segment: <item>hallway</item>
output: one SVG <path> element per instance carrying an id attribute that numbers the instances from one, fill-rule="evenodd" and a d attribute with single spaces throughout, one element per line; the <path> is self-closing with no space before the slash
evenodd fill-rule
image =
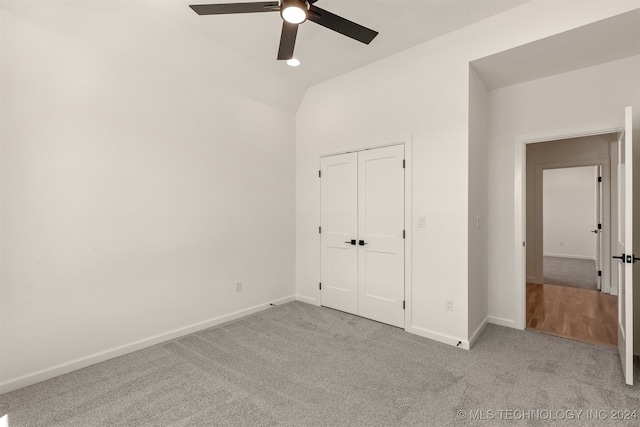
<path id="1" fill-rule="evenodd" d="M 561 337 L 617 349 L 617 297 L 597 291 L 557 285 L 526 283 L 526 328 Z"/>

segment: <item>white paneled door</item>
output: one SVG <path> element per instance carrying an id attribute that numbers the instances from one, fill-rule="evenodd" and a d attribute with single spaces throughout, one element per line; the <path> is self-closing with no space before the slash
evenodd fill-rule
<path id="1" fill-rule="evenodd" d="M 603 285 L 603 279 L 602 272 L 603 268 L 602 263 L 602 255 L 603 251 L 602 242 L 603 205 L 602 188 L 602 166 L 595 166 L 596 174 L 597 177 L 595 186 L 596 208 L 596 225 L 594 230 L 595 238 L 595 251 L 596 271 L 598 272 L 597 281 L 597 289 L 602 291 Z"/>
<path id="2" fill-rule="evenodd" d="M 613 257 L 620 260 L 618 266 L 618 341 L 619 355 L 626 383 L 633 386 L 633 264 L 637 261 L 633 251 L 632 232 L 633 234 L 633 173 L 632 156 L 633 150 L 632 127 L 632 107 L 627 107 L 625 111 L 625 131 L 621 133 L 618 142 L 617 188 L 618 192 L 617 208 L 618 220 L 617 239 L 617 254 Z"/>
<path id="3" fill-rule="evenodd" d="M 349 153 L 340 155 L 322 158 L 321 164 L 321 273 L 322 305 L 346 312 L 358 314 L 358 279 L 357 275 L 358 255 L 356 242 L 358 230 L 357 215 L 358 202 L 357 191 L 358 187 L 357 178 L 357 153 Z"/>
<path id="4" fill-rule="evenodd" d="M 322 305 L 400 327 L 404 326 L 404 145 L 399 145 L 327 157 L 321 160 L 321 187 Z"/>
<path id="5" fill-rule="evenodd" d="M 359 261 L 358 287 L 359 295 L 359 315 L 395 326 L 404 327 L 404 312 L 403 308 L 404 292 L 404 174 L 403 164 L 404 154 L 404 146 L 392 146 L 358 153 L 358 229 L 359 251 L 358 255 Z"/>

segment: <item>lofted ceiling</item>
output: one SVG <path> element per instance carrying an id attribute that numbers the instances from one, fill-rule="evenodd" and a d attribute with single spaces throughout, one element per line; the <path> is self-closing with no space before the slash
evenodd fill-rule
<path id="1" fill-rule="evenodd" d="M 300 67 L 292 68 L 276 58 L 282 25 L 279 13 L 263 13 L 208 16 L 199 16 L 189 8 L 190 4 L 227 3 L 231 0 L 0 0 L 0 8 L 75 36 L 122 55 L 151 62 L 165 68 L 183 67 L 181 71 L 194 78 L 199 69 L 203 76 L 209 75 L 213 84 L 223 86 L 263 102 L 294 111 L 309 86 L 319 83 L 525 3 L 528 0 L 318 0 L 317 6 L 373 29 L 381 34 L 368 46 L 311 22 L 300 24 L 294 55 L 303 62 Z"/>
<path id="2" fill-rule="evenodd" d="M 522 4 L 524 0 L 318 0 L 317 6 L 376 31 L 380 33 L 370 45 L 365 45 L 309 21 L 300 25 L 294 54 L 303 64 L 289 77 L 306 86 L 312 85 L 360 67 Z M 255 61 L 265 67 L 278 72 L 287 68 L 286 64 L 276 59 L 282 23 L 279 13 L 266 13 L 197 17 L 186 5 L 191 4 L 228 3 L 234 0 L 176 0 L 170 1 L 149 2 L 148 6 L 158 12 L 172 16 L 178 22 L 210 40 L 223 43 L 226 47 Z"/>

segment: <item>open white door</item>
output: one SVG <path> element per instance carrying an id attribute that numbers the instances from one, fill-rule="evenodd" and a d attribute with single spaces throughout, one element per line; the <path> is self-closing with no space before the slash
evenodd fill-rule
<path id="1" fill-rule="evenodd" d="M 619 354 L 626 384 L 633 385 L 633 264 L 635 260 L 633 253 L 633 243 L 632 239 L 633 225 L 632 211 L 633 205 L 633 172 L 632 155 L 633 151 L 632 134 L 632 108 L 628 106 L 625 110 L 625 129 L 618 139 L 617 189 L 618 193 L 617 204 L 618 217 L 616 258 L 620 260 L 617 267 L 618 273 L 618 342 Z"/>
<path id="2" fill-rule="evenodd" d="M 595 166 L 597 176 L 595 192 L 596 198 L 596 227 L 594 231 L 595 235 L 595 248 L 596 270 L 598 275 L 597 280 L 597 289 L 601 291 L 603 286 L 602 265 L 602 226 L 603 220 L 602 179 L 602 170 L 601 166 Z"/>
<path id="3" fill-rule="evenodd" d="M 322 290 L 321 305 L 354 314 L 358 314 L 358 252 L 356 244 L 358 230 L 357 153 L 349 153 L 321 158 L 321 174 L 322 178 L 321 193 L 321 264 Z"/>

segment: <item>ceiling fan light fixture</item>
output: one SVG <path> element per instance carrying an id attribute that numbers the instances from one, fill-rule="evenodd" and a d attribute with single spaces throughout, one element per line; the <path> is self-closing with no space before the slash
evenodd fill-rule
<path id="1" fill-rule="evenodd" d="M 260 1 L 242 0 L 238 3 L 225 3 L 190 5 L 191 9 L 199 15 L 220 15 L 267 12 L 272 13 L 278 12 L 283 20 L 277 61 L 285 61 L 293 58 L 294 51 L 299 25 L 307 20 L 343 35 L 365 44 L 369 44 L 379 33 L 370 29 L 320 8 L 314 4 L 319 0 L 276 0 Z"/>
<path id="2" fill-rule="evenodd" d="M 299 0 L 283 0 L 281 4 L 281 15 L 284 20 L 292 24 L 299 24 L 304 22 L 307 18 L 307 13 L 309 6 L 307 1 Z"/>
<path id="3" fill-rule="evenodd" d="M 301 64 L 300 60 L 299 60 L 295 58 L 292 58 L 286 61 L 287 65 L 291 66 L 292 67 L 297 67 Z"/>

